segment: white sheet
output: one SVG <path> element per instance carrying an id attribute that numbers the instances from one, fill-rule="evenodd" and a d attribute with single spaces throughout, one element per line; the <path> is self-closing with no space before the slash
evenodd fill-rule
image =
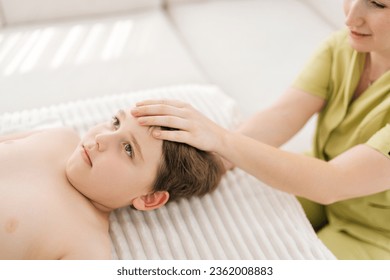
<path id="1" fill-rule="evenodd" d="M 111 233 L 114 258 L 123 259 L 334 259 L 334 257 L 316 236 L 295 197 L 272 189 L 237 168 L 227 173 L 214 193 L 198 198 L 169 203 L 163 208 L 149 212 L 139 212 L 128 207 L 116 210 L 110 217 Z M 93 124 L 109 119 L 118 109 L 132 106 L 135 101 L 152 98 L 173 98 L 187 101 L 218 123 L 230 129 L 236 126 L 240 118 L 234 101 L 225 95 L 217 88 L 213 86 L 186 85 L 131 93 L 125 93 L 26 111 L 0 115 L 0 134 L 10 133 L 19 130 L 42 128 L 63 125 L 72 126 L 82 134 Z"/>

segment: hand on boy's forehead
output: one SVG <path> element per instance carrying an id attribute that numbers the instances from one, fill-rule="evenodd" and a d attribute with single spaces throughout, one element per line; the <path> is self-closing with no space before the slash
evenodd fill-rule
<path id="1" fill-rule="evenodd" d="M 160 129 L 154 126 L 144 126 L 140 125 L 135 117 L 131 113 L 131 108 L 124 110 L 122 109 L 118 111 L 115 117 L 119 120 L 118 125 L 124 125 L 125 130 L 129 132 L 129 136 L 134 146 L 136 154 L 138 152 L 139 156 L 144 160 L 145 154 L 153 155 L 153 153 L 150 153 L 150 150 L 154 150 L 156 153 L 156 142 L 161 142 L 163 140 L 159 140 L 153 137 L 151 133 L 152 133 L 155 128 Z M 159 143 L 160 147 L 161 143 Z"/>
<path id="2" fill-rule="evenodd" d="M 117 116 L 123 117 L 121 118 L 124 119 L 129 118 L 133 121 L 135 121 L 138 126 L 147 130 L 150 136 L 154 129 L 159 129 L 162 127 L 154 126 L 150 126 L 140 125 L 138 121 L 136 121 L 137 119 L 137 118 L 133 116 L 131 112 L 132 108 L 129 108 L 125 110 L 121 109 L 117 112 Z"/>

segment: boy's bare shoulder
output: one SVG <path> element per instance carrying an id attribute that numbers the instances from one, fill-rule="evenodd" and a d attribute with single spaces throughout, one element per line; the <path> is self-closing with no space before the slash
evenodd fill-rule
<path id="1" fill-rule="evenodd" d="M 78 134 L 73 128 L 69 127 L 57 127 L 59 128 L 54 128 L 41 131 L 41 132 L 45 134 L 46 136 L 59 138 L 64 139 L 65 136 L 65 139 L 74 140 L 79 140 L 79 138 L 80 138 Z"/>
<path id="2" fill-rule="evenodd" d="M 0 143 L 3 142 L 17 140 L 25 139 L 29 139 L 43 136 L 48 137 L 63 137 L 76 139 L 79 137 L 77 133 L 73 128 L 69 127 L 57 127 L 59 128 L 54 128 L 42 130 L 31 130 L 13 133 L 13 134 L 0 135 Z"/>
<path id="3" fill-rule="evenodd" d="M 58 153 L 61 151 L 67 153 L 71 151 L 76 147 L 80 140 L 80 137 L 77 132 L 73 129 L 69 127 L 60 127 L 58 128 L 48 129 L 40 132 L 35 135 L 36 139 L 36 143 L 41 146 L 44 146 L 48 151 L 52 150 Z"/>

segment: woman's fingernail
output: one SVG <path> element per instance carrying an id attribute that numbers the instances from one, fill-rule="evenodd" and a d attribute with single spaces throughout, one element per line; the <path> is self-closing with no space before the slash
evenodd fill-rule
<path id="1" fill-rule="evenodd" d="M 135 115 L 139 114 L 139 110 L 137 108 L 133 108 L 131 111 L 132 114 Z"/>

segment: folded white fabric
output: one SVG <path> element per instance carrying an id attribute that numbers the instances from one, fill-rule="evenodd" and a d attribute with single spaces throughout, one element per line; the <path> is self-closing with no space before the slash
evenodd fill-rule
<path id="1" fill-rule="evenodd" d="M 147 212 L 138 211 L 128 207 L 116 210 L 110 217 L 110 232 L 112 240 L 114 258 L 123 259 L 334 259 L 334 257 L 317 237 L 306 218 L 302 209 L 294 196 L 274 190 L 239 169 L 235 169 L 225 175 L 216 191 L 201 198 L 183 199 L 177 202 L 172 202 L 158 210 Z M 189 103 L 216 122 L 229 129 L 234 128 L 240 120 L 234 101 L 221 92 L 217 87 L 205 85 L 185 85 L 128 93 L 124 93 L 26 111 L 5 114 L 0 116 L 0 134 L 21 130 L 51 127 L 61 125 L 72 126 L 82 134 L 92 125 L 109 119 L 118 109 L 131 107 L 139 100 L 158 98 L 180 99 Z"/>

